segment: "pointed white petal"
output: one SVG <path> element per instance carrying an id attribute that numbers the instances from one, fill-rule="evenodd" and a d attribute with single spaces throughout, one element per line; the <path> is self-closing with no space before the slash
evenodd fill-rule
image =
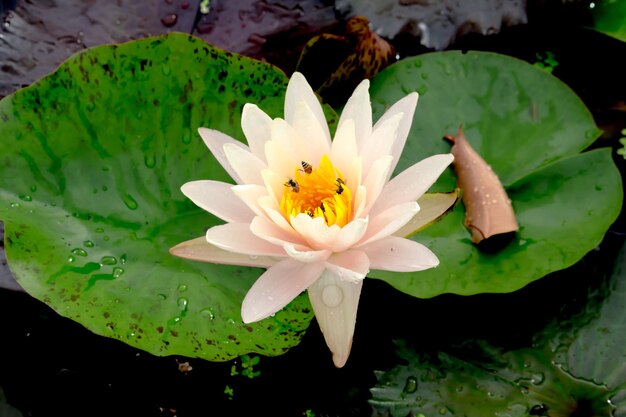
<path id="1" fill-rule="evenodd" d="M 338 127 L 331 148 L 332 162 L 340 169 L 344 175 L 347 174 L 351 167 L 353 162 L 358 155 L 355 134 L 355 124 L 352 119 L 348 119 Z"/>
<path id="2" fill-rule="evenodd" d="M 265 161 L 265 144 L 271 137 L 271 129 L 272 119 L 254 104 L 246 103 L 243 108 L 241 124 L 244 135 L 245 135 L 250 149 L 253 154 L 263 161 Z"/>
<path id="3" fill-rule="evenodd" d="M 394 171 L 406 142 L 413 121 L 415 110 L 419 97 L 416 92 L 414 92 L 401 99 L 389 108 L 385 114 L 378 120 L 373 129 L 374 130 L 388 120 L 398 114 L 402 113 L 402 117 L 397 130 L 396 140 L 394 142 L 391 153 L 394 157 L 391 169 L 391 174 Z"/>
<path id="4" fill-rule="evenodd" d="M 261 320 L 275 313 L 284 307 L 320 277 L 324 269 L 322 263 L 303 263 L 290 258 L 277 263 L 261 275 L 245 296 L 241 311 L 243 322 L 249 323 Z"/>
<path id="5" fill-rule="evenodd" d="M 296 103 L 296 107 L 291 124 L 301 139 L 307 146 L 308 154 L 307 158 L 315 165 L 319 161 L 324 154 L 330 154 L 331 144 L 328 134 L 328 128 L 324 119 L 322 126 L 316 116 L 305 101 L 302 100 Z"/>
<path id="6" fill-rule="evenodd" d="M 363 281 L 348 282 L 341 279 L 329 271 L 325 271 L 320 278 L 308 287 L 308 294 L 318 323 L 333 357 L 333 361 L 336 367 L 340 368 L 344 366 L 348 359 L 350 352 L 355 328 L 358 305 Z"/>
<path id="7" fill-rule="evenodd" d="M 332 244 L 336 239 L 341 229 L 340 227 L 336 225 L 328 226 L 322 217 L 311 218 L 307 214 L 301 213 L 296 216 L 291 216 L 290 221 L 293 228 L 305 239 L 309 246 L 316 250 L 331 249 Z"/>
<path id="8" fill-rule="evenodd" d="M 232 186 L 231 190 L 233 194 L 237 196 L 241 201 L 245 205 L 249 208 L 249 210 L 258 215 L 263 215 L 263 211 L 260 207 L 258 202 L 261 197 L 267 196 L 267 191 L 266 187 L 258 185 L 252 184 L 244 184 L 240 185 Z M 251 221 L 252 219 L 247 220 Z"/>
<path id="9" fill-rule="evenodd" d="M 255 267 L 269 267 L 277 263 L 279 258 L 275 258 L 263 256 L 253 256 L 226 251 L 208 243 L 205 236 L 183 242 L 169 249 L 169 251 L 172 255 L 186 259 L 219 264 L 248 266 Z"/>
<path id="10" fill-rule="evenodd" d="M 233 169 L 241 179 L 243 183 L 252 184 L 263 185 L 263 179 L 261 173 L 266 167 L 266 163 L 254 155 L 247 149 L 245 149 L 230 143 L 226 143 L 223 147 L 224 153 L 228 161 Z"/>
<path id="11" fill-rule="evenodd" d="M 325 117 L 322 108 L 318 99 L 303 75 L 298 72 L 294 72 L 290 79 L 286 92 L 285 103 L 285 119 L 288 123 L 292 124 L 296 110 L 298 101 L 304 101 L 316 118 L 323 131 L 324 137 L 330 147 L 330 135 Z"/>
<path id="12" fill-rule="evenodd" d="M 344 122 L 353 119 L 356 131 L 355 133 L 356 141 L 359 144 L 371 134 L 372 126 L 372 112 L 369 91 L 369 80 L 365 79 L 356 88 L 344 107 L 342 111 L 337 130 L 339 130 Z"/>
<path id="13" fill-rule="evenodd" d="M 201 208 L 209 212 L 227 222 L 250 222 L 254 216 L 253 211 L 236 196 L 232 191 L 233 185 L 231 184 L 209 180 L 199 180 L 185 183 L 181 188 L 182 193 Z"/>
<path id="14" fill-rule="evenodd" d="M 367 231 L 361 241 L 355 246 L 358 247 L 377 240 L 390 235 L 394 233 L 410 221 L 413 216 L 419 211 L 419 206 L 417 202 L 407 202 L 390 208 L 374 216 L 370 216 L 370 223 Z"/>
<path id="15" fill-rule="evenodd" d="M 392 149 L 397 137 L 397 132 L 402 118 L 402 114 L 397 114 L 392 117 L 379 124 L 377 124 L 369 138 L 364 141 L 363 146 L 360 152 L 363 159 L 363 167 L 364 173 L 366 176 L 374 161 L 384 155 L 392 155 L 392 165 L 393 161 Z"/>
<path id="16" fill-rule="evenodd" d="M 204 128 L 199 128 L 198 131 L 204 142 L 216 159 L 233 179 L 239 184 L 243 182 L 235 170 L 231 165 L 226 156 L 223 148 L 225 144 L 232 144 L 246 150 L 250 150 L 247 146 L 225 134 L 215 130 Z"/>
<path id="17" fill-rule="evenodd" d="M 325 263 L 326 269 L 332 272 L 342 280 L 353 282 L 364 279 L 370 269 L 370 262 L 367 255 L 359 249 L 360 250 L 349 250 L 338 253 L 334 253 Z"/>
<path id="18" fill-rule="evenodd" d="M 389 155 L 384 155 L 374 161 L 369 170 L 363 184 L 367 190 L 365 207 L 360 215 L 363 216 L 367 216 L 371 208 L 376 202 L 380 195 L 383 188 L 386 184 L 393 157 Z M 383 199 L 387 199 L 386 194 Z"/>
<path id="19" fill-rule="evenodd" d="M 286 254 L 283 248 L 268 242 L 254 235 L 250 230 L 250 224 L 246 223 L 228 223 L 223 225 L 215 226 L 209 229 L 206 234 L 206 238 L 208 242 L 224 250 L 255 256 L 285 256 Z"/>
<path id="20" fill-rule="evenodd" d="M 296 260 L 304 263 L 319 262 L 323 262 L 333 253 L 329 250 L 322 250 L 316 251 L 309 248 L 300 246 L 296 247 L 295 245 L 291 244 L 285 244 L 284 248 L 287 254 L 292 258 Z"/>
<path id="21" fill-rule="evenodd" d="M 342 252 L 349 248 L 361 239 L 367 230 L 368 224 L 368 218 L 357 218 L 343 227 L 338 234 L 335 240 L 332 244 L 332 252 Z"/>
<path id="22" fill-rule="evenodd" d="M 371 263 L 370 268 L 375 269 L 400 272 L 406 272 L 419 271 L 435 267 L 440 263 L 435 254 L 423 245 L 411 240 L 394 236 L 389 236 L 364 246 L 360 247 L 367 255 Z"/>
<path id="23" fill-rule="evenodd" d="M 287 244 L 297 245 L 300 246 L 305 245 L 305 241 L 296 233 L 290 233 L 272 221 L 265 217 L 257 216 L 251 221 L 250 228 L 251 232 L 256 236 L 271 243 L 279 246 L 283 246 Z"/>
<path id="24" fill-rule="evenodd" d="M 416 201 L 427 191 L 454 159 L 453 154 L 437 154 L 424 159 L 408 168 L 390 180 L 384 188 L 382 192 L 383 198 L 379 198 L 375 203 L 371 211 L 373 216 L 393 206 L 411 201 Z"/>

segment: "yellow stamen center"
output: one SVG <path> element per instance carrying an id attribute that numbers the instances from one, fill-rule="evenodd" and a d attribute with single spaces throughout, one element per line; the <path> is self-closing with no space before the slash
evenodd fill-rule
<path id="1" fill-rule="evenodd" d="M 328 226 L 335 224 L 342 227 L 350 221 L 352 200 L 350 191 L 340 171 L 333 164 L 325 154 L 321 159 L 319 167 L 314 167 L 305 162 L 295 168 L 293 177 L 286 179 L 284 192 L 280 203 L 280 207 L 282 212 L 288 220 L 293 216 L 304 213 L 314 218 L 322 217 Z"/>

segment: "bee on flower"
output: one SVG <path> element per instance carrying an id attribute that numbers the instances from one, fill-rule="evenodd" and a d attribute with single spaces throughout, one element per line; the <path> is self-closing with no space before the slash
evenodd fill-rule
<path id="1" fill-rule="evenodd" d="M 417 93 L 411 93 L 397 102 L 373 125 L 368 80 L 361 82 L 345 105 L 333 141 L 319 101 L 303 75 L 297 72 L 291 77 L 286 91 L 284 118 L 272 119 L 254 104 L 244 105 L 241 124 L 248 146 L 216 130 L 200 128 L 199 133 L 211 152 L 235 181 L 236 185 L 210 180 L 193 181 L 182 185 L 181 191 L 195 203 L 226 222 L 208 230 L 205 237 L 181 243 L 170 250 L 173 255 L 207 262 L 253 266 L 267 268 L 245 295 L 241 311 L 243 322 L 250 323 L 269 317 L 306 290 L 336 367 L 344 366 L 350 353 L 363 280 L 371 269 L 405 272 L 422 270 L 438 266 L 438 257 L 422 244 L 396 235 L 420 210 L 417 200 L 424 194 L 453 160 L 452 154 L 435 155 L 418 162 L 391 179 L 408 136 L 418 98 Z"/>

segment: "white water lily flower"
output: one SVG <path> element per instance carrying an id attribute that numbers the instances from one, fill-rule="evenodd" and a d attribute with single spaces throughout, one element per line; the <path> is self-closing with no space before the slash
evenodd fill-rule
<path id="1" fill-rule="evenodd" d="M 412 93 L 395 103 L 373 127 L 367 79 L 358 86 L 344 107 L 333 142 L 320 103 L 302 74 L 294 73 L 287 87 L 283 119 L 272 119 L 255 105 L 245 104 L 242 115 L 242 128 L 248 142 L 248 146 L 220 132 L 204 128 L 199 129 L 200 135 L 212 153 L 235 181 L 236 185 L 207 180 L 189 182 L 182 186 L 182 192 L 196 204 L 227 223 L 210 228 L 204 237 L 181 243 L 170 250 L 174 255 L 207 262 L 264 267 L 268 268 L 249 290 L 242 304 L 242 320 L 247 323 L 259 321 L 283 308 L 306 289 L 316 317 L 337 367 L 344 366 L 350 353 L 362 283 L 370 269 L 406 272 L 424 270 L 438 265 L 438 259 L 430 250 L 417 242 L 394 235 L 413 218 L 420 209 L 417 201 L 453 160 L 452 154 L 434 155 L 412 166 L 390 180 L 408 136 L 418 98 L 417 93 Z"/>

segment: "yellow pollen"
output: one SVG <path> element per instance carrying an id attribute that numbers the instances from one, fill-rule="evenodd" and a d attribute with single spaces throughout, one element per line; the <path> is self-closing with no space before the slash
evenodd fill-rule
<path id="1" fill-rule="evenodd" d="M 351 219 L 351 206 L 352 202 L 350 190 L 341 172 L 333 164 L 325 154 L 321 159 L 319 167 L 309 165 L 308 161 L 302 161 L 302 164 L 295 167 L 293 177 L 285 179 L 285 185 L 280 204 L 281 211 L 288 221 L 291 217 L 304 213 L 314 218 L 322 217 L 328 226 L 335 224 L 343 228 Z"/>

